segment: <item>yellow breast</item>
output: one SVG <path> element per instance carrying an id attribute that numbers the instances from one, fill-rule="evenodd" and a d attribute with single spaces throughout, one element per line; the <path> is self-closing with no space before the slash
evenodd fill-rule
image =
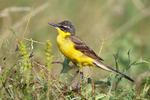
<path id="1" fill-rule="evenodd" d="M 89 66 L 93 65 L 93 61 L 95 61 L 93 59 L 85 55 L 81 52 L 75 49 L 74 46 L 75 45 L 70 39 L 66 38 L 66 36 L 62 33 L 60 33 L 57 37 L 57 41 L 58 47 L 63 54 L 65 56 L 71 60 L 73 62 L 79 65 L 83 65 L 84 66 L 91 65 Z"/>

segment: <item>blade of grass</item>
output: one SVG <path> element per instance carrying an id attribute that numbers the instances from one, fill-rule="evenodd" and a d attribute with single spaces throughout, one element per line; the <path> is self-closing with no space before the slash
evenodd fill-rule
<path id="1" fill-rule="evenodd" d="M 24 31 L 23 38 L 24 40 L 24 37 L 27 32 L 27 30 L 29 26 L 30 20 L 32 16 L 33 8 L 32 8 L 27 21 L 26 26 Z"/>

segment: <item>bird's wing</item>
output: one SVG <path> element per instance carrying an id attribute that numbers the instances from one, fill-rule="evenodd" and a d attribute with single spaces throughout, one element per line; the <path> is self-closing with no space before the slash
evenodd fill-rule
<path id="1" fill-rule="evenodd" d="M 70 36 L 69 39 L 75 44 L 74 48 L 75 46 L 75 49 L 81 52 L 87 56 L 88 56 L 98 61 L 102 61 L 104 60 L 97 55 L 96 54 L 93 50 L 88 47 L 80 38 L 74 35 L 75 36 Z"/>

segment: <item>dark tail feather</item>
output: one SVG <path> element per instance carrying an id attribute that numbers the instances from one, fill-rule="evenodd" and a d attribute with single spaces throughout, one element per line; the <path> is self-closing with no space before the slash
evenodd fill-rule
<path id="1" fill-rule="evenodd" d="M 121 76 L 131 81 L 132 82 L 133 82 L 135 81 L 128 76 L 116 70 L 115 70 L 108 66 L 112 71 Z"/>
<path id="2" fill-rule="evenodd" d="M 129 80 L 132 82 L 133 82 L 135 81 L 128 76 L 118 71 L 111 68 L 112 67 L 107 66 L 102 63 L 100 63 L 96 61 L 92 63 L 96 64 L 95 65 L 105 70 L 111 71 Z"/>

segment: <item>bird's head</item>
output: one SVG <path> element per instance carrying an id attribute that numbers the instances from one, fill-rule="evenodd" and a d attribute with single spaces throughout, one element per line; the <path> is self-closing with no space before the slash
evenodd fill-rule
<path id="1" fill-rule="evenodd" d="M 56 24 L 52 23 L 47 23 L 50 25 L 56 28 L 60 34 L 69 34 L 67 35 L 71 34 L 69 35 L 75 35 L 75 29 L 71 22 L 66 20 L 64 21 L 63 21 L 59 23 Z"/>

